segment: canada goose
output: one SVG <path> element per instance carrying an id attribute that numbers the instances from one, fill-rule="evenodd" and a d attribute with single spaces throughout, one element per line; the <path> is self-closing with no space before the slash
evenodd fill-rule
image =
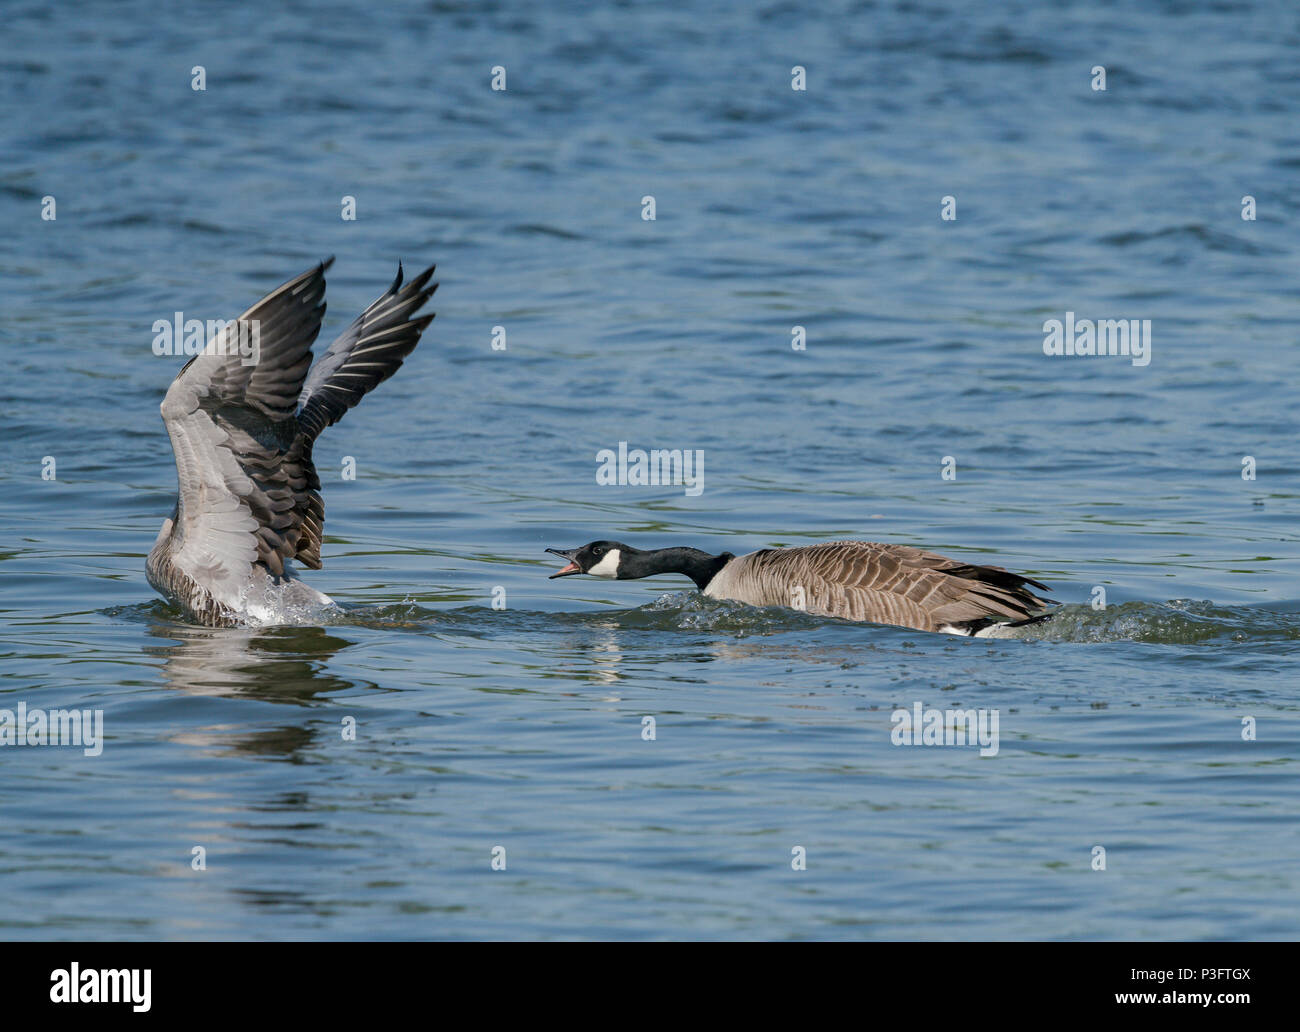
<path id="1" fill-rule="evenodd" d="M 312 348 L 325 311 L 325 272 L 332 258 L 280 286 L 212 337 L 175 377 L 161 405 L 178 472 L 178 497 L 172 516 L 165 520 L 145 565 L 150 585 L 202 623 L 217 626 L 286 622 L 333 603 L 328 597 L 295 578 L 290 559 L 318 570 L 324 518 L 321 484 L 311 458 L 316 437 L 401 366 L 435 315 L 412 317 L 436 290 L 433 265 L 404 286 L 401 265 L 392 286 L 354 321 L 312 367 Z"/>
<path id="2" fill-rule="evenodd" d="M 993 636 L 999 625 L 1019 626 L 1049 618 L 1053 601 L 1033 595 L 1025 585 L 1048 591 L 1046 585 L 997 567 L 972 565 L 904 545 L 843 541 L 788 548 L 766 549 L 738 557 L 726 552 L 715 556 L 693 548 L 678 547 L 643 551 L 615 541 L 597 541 L 573 550 L 546 549 L 570 562 L 549 579 L 580 574 L 617 579 L 636 579 L 663 573 L 680 573 L 690 578 L 705 595 L 760 606 L 790 606 L 820 615 L 971 636 Z"/>

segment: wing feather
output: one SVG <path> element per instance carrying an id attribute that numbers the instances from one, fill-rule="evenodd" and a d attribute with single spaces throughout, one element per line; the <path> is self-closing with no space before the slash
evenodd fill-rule
<path id="1" fill-rule="evenodd" d="M 323 535 L 324 507 L 319 491 L 320 483 L 310 459 L 313 442 L 324 428 L 336 422 L 366 394 L 395 373 L 415 347 L 434 314 L 413 317 L 435 292 L 438 283 L 429 284 L 436 266 L 430 266 L 404 286 L 401 265 L 390 289 L 375 301 L 334 341 L 312 368 L 299 394 L 298 422 L 301 432 L 301 447 L 308 475 L 304 488 L 297 493 L 294 513 L 299 532 L 293 557 L 312 569 L 320 566 L 319 551 Z"/>
<path id="2" fill-rule="evenodd" d="M 308 460 L 304 468 L 294 408 L 310 363 L 312 346 L 324 315 L 325 271 L 332 259 L 278 287 L 238 318 L 256 328 L 257 351 L 251 357 L 239 351 L 239 321 L 226 325 L 181 371 L 168 389 L 160 410 L 173 446 L 178 474 L 175 562 L 182 568 L 203 576 L 214 588 L 233 591 L 246 582 L 250 566 L 260 559 L 276 575 L 283 573 L 283 558 L 294 553 L 297 539 L 295 486 L 308 484 L 315 476 Z"/>
<path id="3" fill-rule="evenodd" d="M 1051 602 L 1032 594 L 1026 584 L 1046 591 L 1046 586 L 998 567 L 972 565 L 908 546 L 854 541 L 844 541 L 792 548 L 765 550 L 740 557 L 722 570 L 722 591 L 744 588 L 745 600 L 765 605 L 792 605 L 797 597 L 812 612 L 860 621 L 894 624 L 928 630 L 1007 620 L 1026 620 L 1042 613 Z"/>

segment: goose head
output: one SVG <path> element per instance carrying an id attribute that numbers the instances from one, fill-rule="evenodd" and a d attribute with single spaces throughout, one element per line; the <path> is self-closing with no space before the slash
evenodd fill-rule
<path id="1" fill-rule="evenodd" d="M 554 554 L 569 561 L 568 565 L 547 579 L 583 574 L 617 580 L 624 556 L 637 553 L 636 549 L 615 541 L 602 540 L 593 542 L 572 550 L 546 549 L 548 553 Z"/>

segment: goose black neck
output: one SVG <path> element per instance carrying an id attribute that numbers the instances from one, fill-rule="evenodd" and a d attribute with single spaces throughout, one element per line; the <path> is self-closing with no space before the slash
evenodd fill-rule
<path id="1" fill-rule="evenodd" d="M 678 573 L 689 577 L 699 590 L 704 590 L 717 573 L 735 557 L 732 553 L 724 553 L 715 556 L 701 550 L 685 547 L 674 547 L 661 549 L 635 552 L 621 557 L 618 575 L 620 579 L 633 579 L 659 574 Z"/>

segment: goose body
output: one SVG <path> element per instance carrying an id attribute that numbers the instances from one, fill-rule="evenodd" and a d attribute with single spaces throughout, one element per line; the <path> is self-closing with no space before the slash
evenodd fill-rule
<path id="1" fill-rule="evenodd" d="M 325 512 L 311 450 L 318 435 L 403 364 L 434 315 L 414 316 L 436 289 L 432 266 L 403 287 L 401 267 L 391 289 L 369 306 L 312 366 L 312 350 L 325 310 L 325 272 L 333 258 L 278 287 L 221 331 L 177 374 L 160 407 L 178 468 L 178 498 L 172 514 L 163 524 L 146 562 L 147 579 L 157 591 L 201 623 L 219 626 L 299 622 L 335 604 L 296 576 L 293 561 L 318 569 Z M 255 349 L 239 348 L 240 327 L 257 326 Z"/>
<path id="2" fill-rule="evenodd" d="M 1003 627 L 1035 622 L 1051 615 L 1051 601 L 1031 593 L 1029 586 L 1047 591 L 1046 585 L 998 567 L 968 564 L 910 546 L 856 541 L 841 541 L 789 548 L 766 549 L 737 557 L 726 552 L 716 556 L 691 548 L 675 548 L 644 551 L 616 542 L 600 541 L 570 551 L 548 550 L 571 561 L 555 577 L 582 573 L 628 580 L 660 573 L 679 573 L 690 577 L 706 596 L 760 606 L 786 606 L 829 617 L 972 636 L 993 636 Z"/>

